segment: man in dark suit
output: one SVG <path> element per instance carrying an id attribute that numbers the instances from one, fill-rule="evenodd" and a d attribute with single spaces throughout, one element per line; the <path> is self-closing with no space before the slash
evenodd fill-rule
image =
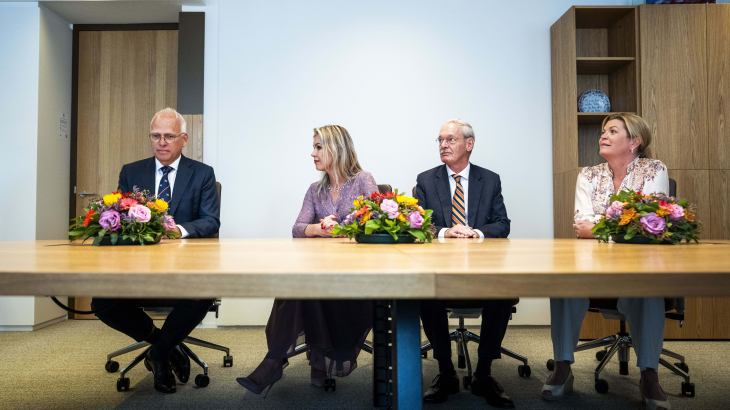
<path id="1" fill-rule="evenodd" d="M 463 120 L 448 120 L 442 128 L 438 138 L 441 160 L 444 164 L 418 175 L 415 196 L 423 208 L 433 210 L 432 219 L 440 238 L 506 238 L 511 230 L 503 200 L 499 175 L 488 170 L 469 163 L 469 159 L 475 143 L 474 133 L 471 126 Z M 512 310 L 512 300 L 486 300 L 478 302 L 482 309 L 481 340 L 478 349 L 478 362 L 471 388 L 473 394 L 485 397 L 487 404 L 500 408 L 514 408 L 514 404 L 501 386 L 491 375 L 491 361 L 501 357 L 500 348 Z M 457 307 L 465 301 L 424 300 L 421 304 L 421 317 L 425 334 L 433 346 L 434 358 L 439 362 L 439 373 L 430 389 L 424 394 L 424 403 L 446 402 L 448 395 L 459 392 L 459 382 L 451 358 L 451 344 L 448 328 L 447 306 Z"/>
<path id="2" fill-rule="evenodd" d="M 177 225 L 175 230 L 184 238 L 204 238 L 216 234 L 220 228 L 219 211 L 219 201 L 213 169 L 209 166 L 182 156 L 182 150 L 188 142 L 185 121 L 181 115 L 171 108 L 167 108 L 154 115 L 150 129 L 150 137 L 154 157 L 124 165 L 120 173 L 118 188 L 122 193 L 131 192 L 135 186 L 141 190 L 146 190 L 169 203 L 168 213 L 173 217 Z M 164 393 L 176 393 L 174 373 L 183 384 L 189 380 L 190 370 L 190 358 L 179 348 L 180 344 L 204 318 L 214 301 L 179 299 L 161 329 L 157 328 L 150 317 L 135 305 L 136 301 L 99 298 L 93 298 L 92 310 L 105 309 L 97 313 L 97 317 L 107 325 L 133 338 L 138 342 L 146 341 L 153 345 L 146 357 L 145 365 L 154 372 L 154 389 Z"/>

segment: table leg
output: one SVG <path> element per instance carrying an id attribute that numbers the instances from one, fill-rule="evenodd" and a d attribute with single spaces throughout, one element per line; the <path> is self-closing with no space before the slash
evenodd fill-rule
<path id="1" fill-rule="evenodd" d="M 393 359 L 394 405 L 395 409 L 411 409 L 418 410 L 422 409 L 422 387 L 421 356 L 420 352 L 421 342 L 420 317 L 420 300 L 396 300 L 393 305 L 392 313 L 393 329 Z"/>

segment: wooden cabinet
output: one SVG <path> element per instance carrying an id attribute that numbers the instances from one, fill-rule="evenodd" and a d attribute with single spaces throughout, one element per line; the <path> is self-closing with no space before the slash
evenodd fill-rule
<path id="1" fill-rule="evenodd" d="M 670 178 L 677 180 L 677 195 L 698 205 L 697 216 L 704 224 L 701 240 L 730 239 L 730 5 L 719 4 L 699 5 L 645 5 L 633 7 L 571 7 L 551 28 L 551 55 L 553 102 L 553 144 L 554 230 L 556 239 L 574 237 L 572 226 L 575 180 L 581 167 L 594 165 L 604 161 L 597 153 L 601 122 L 608 113 L 577 113 L 577 99 L 587 89 L 600 89 L 610 98 L 612 112 L 631 112 L 639 114 L 650 124 L 653 134 L 650 156 L 667 164 Z M 730 337 L 730 298 L 687 298 L 687 318 L 681 329 L 675 321 L 667 321 L 665 337 L 669 339 L 713 339 Z M 617 331 L 618 324 L 589 313 L 584 323 L 580 338 L 598 338 Z"/>

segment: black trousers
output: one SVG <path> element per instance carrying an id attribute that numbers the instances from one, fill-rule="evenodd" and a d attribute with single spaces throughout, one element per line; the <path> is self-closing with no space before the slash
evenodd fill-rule
<path id="1" fill-rule="evenodd" d="M 512 310 L 513 300 L 498 300 L 460 301 L 436 300 L 421 300 L 421 318 L 425 334 L 433 348 L 433 356 L 439 363 L 439 369 L 454 369 L 451 360 L 451 341 L 449 336 L 447 307 L 457 308 L 482 307 L 482 320 L 480 334 L 481 339 L 478 348 L 478 358 L 492 360 L 501 358 L 501 344 L 506 331 Z"/>
<path id="2" fill-rule="evenodd" d="M 205 317 L 214 300 L 206 299 L 202 300 L 180 299 L 176 303 L 172 312 L 168 315 L 151 352 L 152 358 L 156 360 L 166 360 L 174 347 L 180 344 Z M 112 328 L 129 336 L 138 342 L 147 341 L 152 334 L 155 328 L 153 321 L 140 307 L 145 305 L 144 300 L 134 299 L 124 299 L 119 303 L 107 310 L 97 313 L 97 317 L 104 323 Z M 120 299 L 92 298 L 92 310 L 102 309 L 109 306 Z"/>

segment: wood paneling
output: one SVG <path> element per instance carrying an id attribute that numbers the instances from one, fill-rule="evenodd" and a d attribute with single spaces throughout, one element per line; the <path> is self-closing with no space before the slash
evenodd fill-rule
<path id="1" fill-rule="evenodd" d="M 708 4 L 707 9 L 708 71 L 709 148 L 709 169 L 730 169 L 730 5 L 722 4 Z"/>
<path id="2" fill-rule="evenodd" d="M 198 161 L 203 162 L 203 114 L 197 115 L 182 115 L 186 119 L 188 138 L 188 143 L 183 150 L 182 154 L 187 157 Z"/>
<path id="3" fill-rule="evenodd" d="M 695 204 L 697 208 L 696 218 L 704 223 L 703 232 L 698 236 L 705 239 L 711 237 L 712 233 L 709 228 L 711 212 L 710 201 L 710 190 L 709 171 L 705 170 L 674 170 L 670 169 L 668 172 L 670 178 L 674 179 L 677 184 L 677 197 L 682 198 L 686 198 L 691 204 Z"/>
<path id="4" fill-rule="evenodd" d="M 603 338 L 618 333 L 620 326 L 619 321 L 604 319 L 600 313 L 588 312 L 583 320 L 579 338 L 582 340 Z"/>
<path id="5" fill-rule="evenodd" d="M 620 67 L 613 71 L 609 75 L 609 91 L 611 106 L 611 111 L 620 112 L 637 112 L 637 71 L 635 61 Z"/>
<path id="6" fill-rule="evenodd" d="M 576 29 L 576 57 L 609 57 L 608 44 L 608 30 L 605 28 L 600 28 L 596 29 Z"/>
<path id="7" fill-rule="evenodd" d="M 578 173 L 576 169 L 560 174 L 553 175 L 554 223 L 554 238 L 575 238 L 575 232 L 573 228 L 575 201 L 575 190 Z"/>
<path id="8" fill-rule="evenodd" d="M 599 141 L 601 133 L 601 124 L 593 124 L 591 125 L 578 125 L 578 137 L 579 165 L 582 167 L 597 165 L 607 161 L 599 155 Z"/>
<path id="9" fill-rule="evenodd" d="M 710 214 L 708 220 L 699 219 L 707 224 L 703 227 L 708 233 L 707 237 L 714 239 L 730 239 L 730 170 L 709 170 L 710 202 Z M 727 323 L 730 327 L 730 322 Z"/>
<path id="10" fill-rule="evenodd" d="M 640 10 L 641 74 L 642 116 L 650 124 L 655 139 L 653 143 L 654 157 L 663 161 L 669 169 L 708 169 L 707 78 L 706 5 L 684 5 L 677 7 L 668 7 L 660 5 L 641 5 Z"/>
<path id="11" fill-rule="evenodd" d="M 725 298 L 717 297 L 713 299 L 713 308 L 712 312 L 713 322 L 713 339 L 730 339 L 730 298 Z"/>
<path id="12" fill-rule="evenodd" d="M 679 327 L 679 321 L 666 319 L 664 335 L 665 340 L 676 339 L 714 339 L 714 322 L 715 318 L 714 305 L 714 298 L 694 298 L 685 298 L 685 319 L 682 327 Z"/>
<path id="13" fill-rule="evenodd" d="M 575 9 L 571 7 L 551 28 L 551 66 L 553 115 L 552 119 L 553 167 L 553 174 L 559 174 L 573 170 L 578 167 L 577 142 L 577 119 L 576 66 Z"/>
<path id="14" fill-rule="evenodd" d="M 608 51 L 608 55 L 614 57 L 636 57 L 637 39 L 637 23 L 636 14 L 635 10 L 628 13 L 620 19 L 611 25 L 607 31 Z"/>

